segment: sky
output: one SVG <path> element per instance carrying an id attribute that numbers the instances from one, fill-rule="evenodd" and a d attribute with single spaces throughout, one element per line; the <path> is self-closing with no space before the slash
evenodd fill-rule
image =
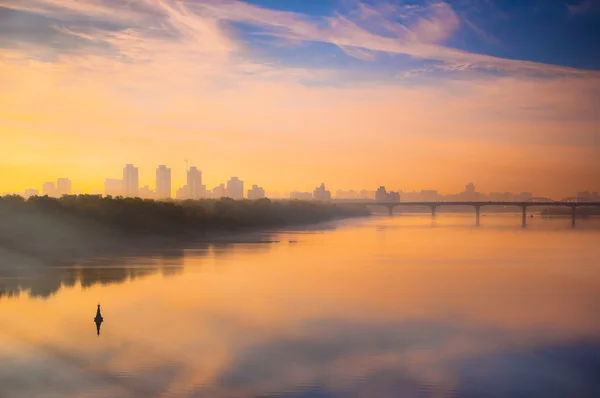
<path id="1" fill-rule="evenodd" d="M 322 181 L 332 190 L 386 187 L 407 190 L 436 189 L 443 193 L 460 192 L 466 183 L 473 182 L 479 191 L 531 191 L 540 196 L 565 197 L 583 190 L 600 191 L 600 0 L 381 0 L 0 0 L 0 192 L 21 192 L 62 176 L 72 178 L 74 188 L 86 192 L 102 189 L 104 178 L 120 178 L 126 162 L 140 167 L 140 184 L 153 186 L 156 166 L 163 163 L 172 168 L 174 189 L 184 184 L 186 164 L 198 166 L 209 188 L 237 175 L 249 185 L 258 183 L 270 192 L 311 191 Z"/>

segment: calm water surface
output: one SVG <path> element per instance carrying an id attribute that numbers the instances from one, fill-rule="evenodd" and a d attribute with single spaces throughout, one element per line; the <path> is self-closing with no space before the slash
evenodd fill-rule
<path id="1" fill-rule="evenodd" d="M 532 219 L 527 230 L 520 229 L 520 216 L 485 216 L 481 228 L 473 228 L 473 216 L 443 216 L 433 225 L 428 217 L 411 216 L 385 217 L 339 222 L 317 229 L 250 235 L 241 242 L 200 245 L 192 248 L 150 250 L 128 257 L 112 257 L 44 271 L 44 278 L 0 278 L 5 293 L 0 299 L 0 398 L 63 397 L 535 397 L 600 397 L 600 220 L 583 220 L 571 231 L 569 219 Z M 92 319 L 100 301 L 104 318 L 99 337 Z"/>

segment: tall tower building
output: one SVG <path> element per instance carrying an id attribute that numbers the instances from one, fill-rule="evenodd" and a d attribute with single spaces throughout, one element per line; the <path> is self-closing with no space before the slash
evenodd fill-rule
<path id="1" fill-rule="evenodd" d="M 231 178 L 227 183 L 227 193 L 230 198 L 235 199 L 244 199 L 243 181 L 239 180 L 238 177 L 231 177 Z"/>
<path id="2" fill-rule="evenodd" d="M 166 199 L 171 198 L 171 169 L 166 167 L 166 165 L 159 165 L 156 171 L 156 199 Z"/>
<path id="3" fill-rule="evenodd" d="M 66 178 L 58 178 L 57 181 L 57 194 L 59 197 L 65 195 L 71 195 L 72 191 L 72 184 L 70 179 Z"/>
<path id="4" fill-rule="evenodd" d="M 127 164 L 123 170 L 123 184 L 124 196 L 129 197 L 139 197 L 139 177 L 138 168 L 133 166 L 133 164 Z"/>
<path id="5" fill-rule="evenodd" d="M 188 198 L 196 200 L 205 197 L 205 186 L 202 185 L 202 172 L 195 167 L 190 167 L 187 173 L 187 178 Z"/>

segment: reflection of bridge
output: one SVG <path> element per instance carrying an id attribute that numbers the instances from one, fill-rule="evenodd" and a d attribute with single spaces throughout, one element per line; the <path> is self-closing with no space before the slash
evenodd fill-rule
<path id="1" fill-rule="evenodd" d="M 460 201 L 438 202 L 400 202 L 356 201 L 344 201 L 339 203 L 359 205 L 370 206 L 383 206 L 388 208 L 390 216 L 393 215 L 393 209 L 398 206 L 426 206 L 431 208 L 432 219 L 436 217 L 436 211 L 439 206 L 471 206 L 475 208 L 476 214 L 476 226 L 480 226 L 480 209 L 484 206 L 502 206 L 506 207 L 511 206 L 522 208 L 522 227 L 526 227 L 527 211 L 527 207 L 547 207 L 552 206 L 571 207 L 572 211 L 572 227 L 575 227 L 576 211 L 576 207 L 600 207 L 600 202 L 583 202 L 561 201 L 543 201 L 531 200 L 533 201 L 507 202 L 503 202 L 491 201 L 487 202 L 479 201 Z"/>

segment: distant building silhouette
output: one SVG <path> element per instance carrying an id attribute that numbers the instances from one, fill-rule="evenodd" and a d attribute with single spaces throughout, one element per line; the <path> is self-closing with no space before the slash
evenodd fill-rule
<path id="1" fill-rule="evenodd" d="M 327 190 L 324 183 L 320 183 L 322 184 L 314 190 L 313 194 L 313 198 L 314 200 L 323 201 L 327 201 L 331 200 L 331 195 L 330 191 Z"/>
<path id="2" fill-rule="evenodd" d="M 488 198 L 490 201 L 499 202 L 507 202 L 515 200 L 514 195 L 510 192 L 493 192 L 489 193 Z"/>
<path id="3" fill-rule="evenodd" d="M 384 186 L 380 186 L 377 190 L 375 194 L 375 197 L 376 201 L 385 202 L 400 202 L 400 194 L 396 192 L 387 192 L 385 187 Z"/>
<path id="4" fill-rule="evenodd" d="M 469 195 L 473 195 L 476 193 L 475 189 L 475 185 L 472 183 L 468 183 L 465 187 L 465 192 Z"/>
<path id="5" fill-rule="evenodd" d="M 133 166 L 133 164 L 127 164 L 123 170 L 123 192 L 124 196 L 129 197 L 139 197 L 139 172 L 138 168 Z"/>
<path id="6" fill-rule="evenodd" d="M 27 199 L 30 197 L 34 196 L 38 196 L 39 195 L 39 191 L 36 189 L 26 189 L 24 192 L 24 198 Z"/>
<path id="7" fill-rule="evenodd" d="M 187 179 L 188 199 L 193 199 L 195 200 L 203 198 L 206 196 L 206 187 L 202 183 L 202 172 L 195 167 L 190 167 L 187 173 Z"/>
<path id="8" fill-rule="evenodd" d="M 309 192 L 303 192 L 295 191 L 290 193 L 290 199 L 295 200 L 312 200 L 313 198 L 313 194 Z"/>
<path id="9" fill-rule="evenodd" d="M 355 199 L 359 199 L 360 195 L 357 191 L 353 190 L 346 191 L 342 190 L 337 190 L 336 193 L 336 199 L 348 199 L 346 200 Z"/>
<path id="10" fill-rule="evenodd" d="M 515 196 L 515 200 L 518 201 L 522 202 L 530 200 L 533 198 L 533 193 L 531 192 L 522 192 Z"/>
<path id="11" fill-rule="evenodd" d="M 150 199 L 154 199 L 155 197 L 155 192 L 147 185 L 145 185 L 139 189 L 139 197 L 141 198 Z"/>
<path id="12" fill-rule="evenodd" d="M 253 185 L 251 189 L 249 189 L 247 194 L 247 198 L 252 200 L 261 199 L 265 197 L 265 191 L 263 188 L 256 185 Z"/>
<path id="13" fill-rule="evenodd" d="M 54 197 L 58 194 L 57 193 L 56 187 L 54 182 L 44 182 L 42 188 L 42 195 L 46 195 L 50 197 Z"/>
<path id="14" fill-rule="evenodd" d="M 244 197 L 244 185 L 243 181 L 239 180 L 238 177 L 231 177 L 229 181 L 227 181 L 227 196 L 233 199 L 243 199 Z"/>
<path id="15" fill-rule="evenodd" d="M 227 190 L 225 186 L 225 184 L 220 184 L 220 185 L 213 188 L 212 193 L 212 197 L 216 199 L 217 199 L 229 196 L 228 195 Z"/>
<path id="16" fill-rule="evenodd" d="M 465 187 L 465 191 L 458 194 L 458 200 L 467 201 L 472 201 L 483 200 L 484 196 L 476 191 L 475 186 L 473 183 L 468 183 Z"/>
<path id="17" fill-rule="evenodd" d="M 178 200 L 184 200 L 189 199 L 188 196 L 189 190 L 187 185 L 184 185 L 176 190 L 176 193 L 175 198 Z"/>
<path id="18" fill-rule="evenodd" d="M 166 165 L 159 165 L 156 171 L 156 190 L 155 199 L 167 199 L 171 198 L 172 193 L 171 180 L 171 169 L 166 167 Z"/>
<path id="19" fill-rule="evenodd" d="M 600 197 L 598 192 L 594 192 L 585 191 L 581 192 L 578 192 L 576 198 L 577 202 L 600 202 Z"/>
<path id="20" fill-rule="evenodd" d="M 384 186 L 380 186 L 376 191 L 375 198 L 377 201 L 383 202 L 387 201 L 387 192 L 385 187 Z"/>
<path id="21" fill-rule="evenodd" d="M 440 200 L 440 197 L 437 190 L 421 190 L 421 201 L 435 202 Z"/>
<path id="22" fill-rule="evenodd" d="M 364 189 L 360 191 L 360 199 L 372 200 L 375 199 L 376 192 L 374 191 L 369 191 Z"/>
<path id="23" fill-rule="evenodd" d="M 119 196 L 123 196 L 123 180 L 119 179 L 115 179 L 107 178 L 104 183 L 104 194 L 107 196 L 111 196 L 115 197 Z"/>
<path id="24" fill-rule="evenodd" d="M 62 197 L 60 196 L 67 195 L 71 195 L 72 191 L 72 183 L 70 179 L 66 178 L 58 178 L 57 181 L 57 196 Z"/>

